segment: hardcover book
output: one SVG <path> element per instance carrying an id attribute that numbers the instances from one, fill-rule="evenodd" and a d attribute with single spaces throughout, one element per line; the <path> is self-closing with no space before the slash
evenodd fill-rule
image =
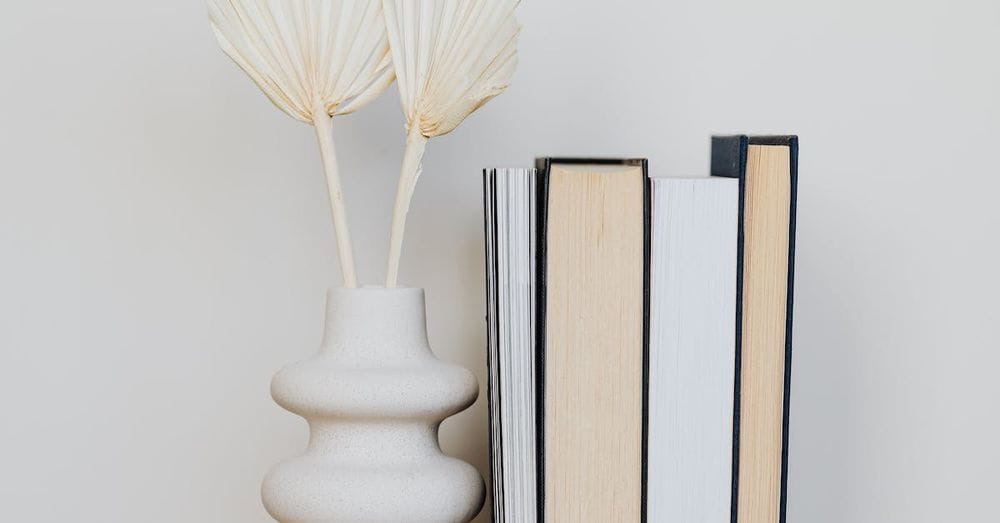
<path id="1" fill-rule="evenodd" d="M 768 136 L 750 137 L 742 136 L 712 137 L 711 175 L 737 179 L 739 184 L 739 217 L 737 278 L 735 411 L 733 456 L 732 519 L 734 523 L 784 523 L 787 486 L 789 395 L 792 347 L 792 318 L 798 143 L 796 136 Z"/>
<path id="2" fill-rule="evenodd" d="M 537 214 L 535 169 L 486 169 L 484 173 L 484 189 L 486 244 L 487 336 L 488 388 L 493 507 L 493 520 L 499 522 L 534 522 L 536 518 L 536 378 L 535 361 L 537 284 L 535 275 L 536 257 L 535 227 Z"/>

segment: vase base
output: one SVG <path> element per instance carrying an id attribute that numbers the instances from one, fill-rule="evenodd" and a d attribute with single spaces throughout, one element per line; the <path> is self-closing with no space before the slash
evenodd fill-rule
<path id="1" fill-rule="evenodd" d="M 261 491 L 263 503 L 273 518 L 284 523 L 312 523 L 342 521 L 430 521 L 453 522 L 468 521 L 480 511 L 484 500 L 485 488 L 482 478 L 474 467 L 458 459 L 442 456 L 429 461 L 403 465 L 394 464 L 381 467 L 332 461 L 306 455 L 287 460 L 275 466 L 265 477 Z"/>

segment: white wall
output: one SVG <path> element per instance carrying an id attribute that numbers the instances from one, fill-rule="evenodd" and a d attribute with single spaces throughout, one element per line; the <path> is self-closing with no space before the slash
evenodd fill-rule
<path id="1" fill-rule="evenodd" d="M 428 289 L 431 341 L 440 356 L 474 369 L 483 383 L 484 357 L 480 168 L 493 164 L 528 164 L 535 155 L 647 155 L 654 175 L 706 174 L 709 135 L 714 132 L 798 132 L 801 146 L 789 509 L 790 522 L 996 522 L 1000 433 L 999 242 L 1000 4 L 992 0 L 698 1 L 526 1 L 522 8 L 521 67 L 511 88 L 449 136 L 432 141 L 412 208 L 401 279 Z M 304 424 L 268 399 L 270 374 L 318 347 L 324 289 L 339 279 L 319 159 L 310 128 L 279 113 L 216 47 L 201 2 L 102 2 L 12 2 L 0 17 L 0 519 L 5 521 L 154 522 L 267 522 L 258 498 L 259 479 L 269 465 L 304 445 Z M 335 122 L 361 278 L 373 283 L 382 276 L 391 199 L 404 141 L 397 97 L 392 91 L 367 109 Z M 487 472 L 485 404 L 481 401 L 443 426 L 444 447 Z"/>

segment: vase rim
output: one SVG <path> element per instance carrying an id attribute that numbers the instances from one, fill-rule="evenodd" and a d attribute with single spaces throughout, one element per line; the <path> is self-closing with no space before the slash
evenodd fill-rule
<path id="1" fill-rule="evenodd" d="M 349 288 L 341 286 L 333 286 L 328 289 L 332 292 L 355 293 L 369 293 L 382 292 L 386 293 L 405 292 L 423 291 L 423 288 L 406 286 L 397 286 L 392 288 L 388 288 L 382 285 L 364 285 L 362 286 L 353 288 Z"/>

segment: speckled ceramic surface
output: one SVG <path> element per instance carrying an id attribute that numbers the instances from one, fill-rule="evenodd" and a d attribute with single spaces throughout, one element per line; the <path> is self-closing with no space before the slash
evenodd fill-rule
<path id="1" fill-rule="evenodd" d="M 436 359 L 427 342 L 423 290 L 414 288 L 336 289 L 329 291 L 324 341 L 317 355 L 283 368 L 272 380 L 271 395 L 280 406 L 307 419 L 311 438 L 304 453 L 275 465 L 263 480 L 262 498 L 267 511 L 280 522 L 389 521 L 468 521 L 481 510 L 485 492 L 482 477 L 472 465 L 442 454 L 438 442 L 439 422 L 471 405 L 479 394 L 475 376 L 464 368 Z"/>

